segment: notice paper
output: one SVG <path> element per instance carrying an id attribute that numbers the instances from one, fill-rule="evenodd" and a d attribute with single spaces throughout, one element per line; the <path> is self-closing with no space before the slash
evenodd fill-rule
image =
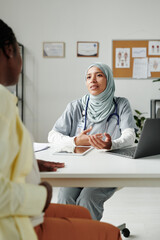
<path id="1" fill-rule="evenodd" d="M 160 41 L 149 41 L 148 48 L 148 55 L 160 55 Z"/>
<path id="2" fill-rule="evenodd" d="M 148 58 L 143 58 L 139 59 L 135 58 L 134 60 L 133 67 L 133 78 L 139 79 L 143 78 L 143 79 L 148 77 Z"/>
<path id="3" fill-rule="evenodd" d="M 130 48 L 116 48 L 116 68 L 130 68 Z"/>
<path id="4" fill-rule="evenodd" d="M 146 52 L 147 49 L 146 48 L 142 48 L 138 47 L 140 48 L 132 48 L 132 57 L 135 58 L 141 57 L 144 58 L 148 55 L 146 55 L 147 50 Z"/>
<path id="5" fill-rule="evenodd" d="M 156 58 L 149 58 L 149 67 L 151 72 L 160 72 L 160 58 L 158 58 L 154 57 Z"/>

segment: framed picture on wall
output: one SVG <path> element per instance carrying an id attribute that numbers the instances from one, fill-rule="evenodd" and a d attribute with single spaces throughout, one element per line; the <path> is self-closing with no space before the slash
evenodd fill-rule
<path id="1" fill-rule="evenodd" d="M 77 44 L 77 57 L 98 57 L 99 53 L 99 43 L 97 42 L 82 41 L 78 41 Z"/>
<path id="2" fill-rule="evenodd" d="M 43 57 L 52 58 L 63 58 L 65 55 L 65 43 L 63 42 L 43 42 Z"/>

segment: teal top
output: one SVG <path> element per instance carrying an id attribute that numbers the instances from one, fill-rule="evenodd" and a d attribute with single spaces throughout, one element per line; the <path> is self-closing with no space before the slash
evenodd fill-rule
<path id="1" fill-rule="evenodd" d="M 119 116 L 119 124 L 117 127 L 117 117 L 113 116 L 107 124 L 107 118 L 106 118 L 100 122 L 94 123 L 90 120 L 87 117 L 87 122 L 86 129 L 87 129 L 92 126 L 92 130 L 87 134 L 91 135 L 94 134 L 107 132 L 112 138 L 112 140 L 119 138 L 121 136 L 121 132 L 127 128 L 136 128 L 135 122 L 133 117 L 132 110 L 130 106 L 129 101 L 125 98 L 114 97 L 115 102 L 116 100 L 117 106 L 117 113 Z M 82 103 L 82 99 L 77 99 L 79 100 L 75 100 L 68 104 L 65 110 L 58 120 L 56 122 L 53 127 L 53 130 L 67 136 L 73 137 L 78 135 L 79 133 L 83 131 L 84 127 L 85 119 L 84 113 L 83 115 L 84 109 Z M 112 113 L 116 110 L 114 109 L 113 109 Z M 115 130 L 116 127 L 116 132 Z"/>

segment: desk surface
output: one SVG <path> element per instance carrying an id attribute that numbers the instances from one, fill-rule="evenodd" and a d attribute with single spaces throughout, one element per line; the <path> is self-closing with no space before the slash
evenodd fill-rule
<path id="1" fill-rule="evenodd" d="M 109 152 L 101 152 L 95 149 L 91 150 L 90 152 L 83 156 L 78 156 L 54 155 L 51 153 L 51 148 L 43 151 L 35 153 L 37 159 L 48 160 L 46 161 L 65 162 L 65 168 L 59 169 L 55 172 L 45 172 L 41 173 L 41 178 L 49 182 L 54 186 L 75 187 L 79 186 L 80 187 L 160 187 L 160 155 L 137 159 L 131 159 L 110 154 Z"/>

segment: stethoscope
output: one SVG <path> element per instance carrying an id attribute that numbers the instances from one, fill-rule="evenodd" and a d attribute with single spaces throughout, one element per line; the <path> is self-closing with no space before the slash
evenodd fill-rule
<path id="1" fill-rule="evenodd" d="M 113 99 L 115 106 L 115 112 L 111 114 L 110 114 L 107 120 L 107 126 L 110 120 L 113 116 L 116 116 L 117 120 L 117 124 L 116 124 L 118 127 L 119 123 L 119 119 L 118 110 L 118 106 L 115 100 L 116 99 Z M 90 98 L 88 97 L 85 110 L 85 116 L 84 114 L 85 117 L 84 122 L 84 126 L 83 130 L 86 130 L 87 120 L 87 112 L 89 101 Z"/>

